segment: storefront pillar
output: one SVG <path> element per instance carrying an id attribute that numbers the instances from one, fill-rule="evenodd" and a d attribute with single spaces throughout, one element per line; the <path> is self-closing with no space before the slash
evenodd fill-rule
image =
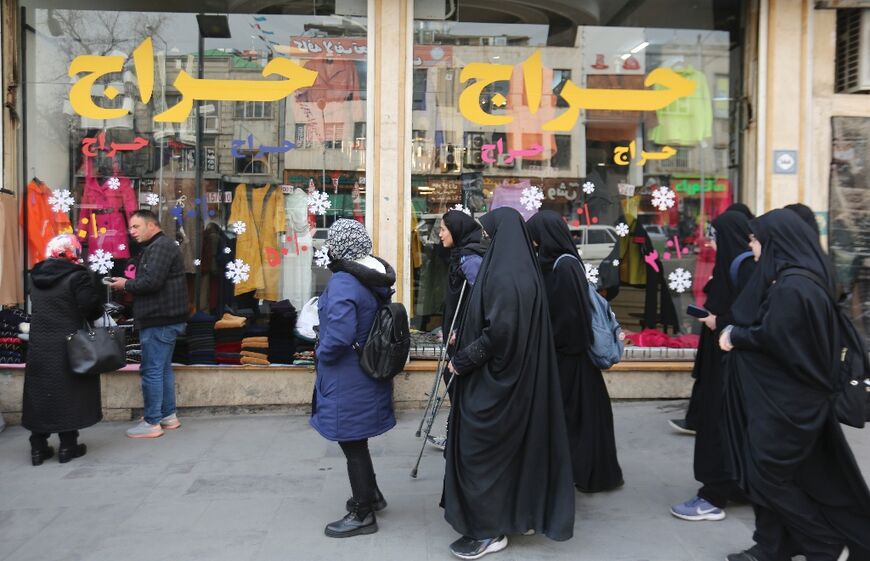
<path id="1" fill-rule="evenodd" d="M 410 212 L 410 198 L 405 195 L 410 181 L 409 154 L 411 89 L 408 82 L 412 74 L 411 62 L 412 34 L 412 3 L 407 0 L 369 0 L 368 8 L 371 24 L 368 31 L 369 58 L 377 63 L 372 65 L 369 72 L 368 113 L 371 117 L 368 124 L 367 163 L 367 222 L 373 237 L 375 253 L 394 265 L 397 273 L 396 300 L 403 301 L 409 292 L 410 275 L 405 264 L 409 241 L 409 233 L 406 222 Z"/>

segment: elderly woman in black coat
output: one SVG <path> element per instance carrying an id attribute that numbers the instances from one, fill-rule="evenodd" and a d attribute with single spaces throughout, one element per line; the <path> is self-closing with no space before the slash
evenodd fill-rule
<path id="1" fill-rule="evenodd" d="M 65 463 L 86 453 L 86 446 L 77 442 L 79 429 L 94 425 L 102 419 L 100 384 L 99 376 L 76 376 L 71 371 L 66 350 L 66 336 L 82 327 L 85 320 L 93 320 L 101 314 L 102 308 L 99 292 L 89 271 L 80 264 L 81 244 L 71 235 L 60 235 L 50 240 L 46 249 L 46 259 L 36 264 L 31 272 L 32 286 L 32 315 L 29 352 L 25 373 L 22 426 L 31 431 L 30 439 L 32 464 L 36 467 L 55 454 L 53 448 L 47 444 L 50 433 L 58 433 L 60 438 L 59 461 Z"/>

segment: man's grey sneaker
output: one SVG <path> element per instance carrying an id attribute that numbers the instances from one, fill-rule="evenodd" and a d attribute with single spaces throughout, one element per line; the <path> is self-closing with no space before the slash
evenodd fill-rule
<path id="1" fill-rule="evenodd" d="M 478 540 L 468 537 L 463 537 L 457 540 L 450 545 L 450 549 L 452 554 L 461 559 L 472 560 L 480 558 L 487 554 L 497 552 L 506 548 L 508 544 L 507 536 L 498 536 L 500 537 Z"/>
<path id="2" fill-rule="evenodd" d="M 181 424 L 176 414 L 172 414 L 167 416 L 160 420 L 159 425 L 165 430 L 174 430 L 180 428 Z"/>
<path id="3" fill-rule="evenodd" d="M 159 423 L 152 425 L 143 420 L 138 424 L 126 431 L 127 438 L 156 438 L 162 436 L 164 432 Z"/>
<path id="4" fill-rule="evenodd" d="M 696 431 L 693 427 L 692 429 L 684 419 L 672 419 L 667 422 L 677 432 L 684 434 L 691 435 L 695 435 Z"/>
<path id="5" fill-rule="evenodd" d="M 726 516 L 725 511 L 713 505 L 704 499 L 696 496 L 686 502 L 674 505 L 670 509 L 672 515 L 683 520 L 694 521 L 703 521 L 707 520 L 714 521 L 723 520 Z"/>
<path id="6" fill-rule="evenodd" d="M 439 450 L 444 451 L 446 448 L 447 436 L 434 436 L 430 435 L 426 438 L 429 445 Z"/>

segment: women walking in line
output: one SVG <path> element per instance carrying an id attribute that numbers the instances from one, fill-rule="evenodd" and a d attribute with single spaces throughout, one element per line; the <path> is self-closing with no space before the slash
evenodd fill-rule
<path id="1" fill-rule="evenodd" d="M 531 239 L 537 246 L 538 258 L 547 294 L 552 330 L 559 370 L 562 396 L 572 463 L 574 485 L 582 492 L 595 492 L 611 490 L 623 485 L 623 476 L 617 457 L 611 403 L 602 374 L 587 355 L 593 341 L 591 308 L 585 269 L 564 219 L 557 212 L 546 210 L 539 212 L 529 219 L 527 225 Z"/>
<path id="2" fill-rule="evenodd" d="M 751 222 L 753 252 L 760 257 L 757 272 L 766 291 L 752 324 L 728 326 L 720 337 L 720 347 L 728 352 L 725 399 L 728 449 L 736 480 L 752 502 L 756 513 L 755 545 L 747 551 L 727 556 L 730 561 L 779 561 L 801 553 L 810 561 L 867 560 L 870 556 L 870 494 L 835 414 L 832 396 L 838 384 L 833 366 L 836 353 L 836 319 L 831 296 L 835 287 L 832 273 L 815 233 L 794 212 L 780 208 Z"/>
<path id="3" fill-rule="evenodd" d="M 755 262 L 749 253 L 749 219 L 742 212 L 728 211 L 713 220 L 710 237 L 716 253 L 712 277 L 703 288 L 707 296 L 704 307 L 710 314 L 700 320 L 703 325 L 693 373 L 695 380 L 693 397 L 697 406 L 695 422 L 697 432 L 694 453 L 694 478 L 703 485 L 689 501 L 671 506 L 671 514 L 686 521 L 723 520 L 726 514 L 724 509 L 728 501 L 741 495 L 729 473 L 722 428 L 723 404 L 725 387 L 722 365 L 723 352 L 718 345 L 718 337 L 723 328 L 733 323 L 731 306 L 755 269 Z"/>
<path id="4" fill-rule="evenodd" d="M 79 430 L 94 425 L 102 419 L 100 376 L 77 376 L 72 373 L 66 351 L 66 336 L 81 328 L 86 320 L 95 320 L 103 312 L 100 296 L 90 272 L 81 263 L 81 245 L 73 235 L 59 235 L 49 240 L 45 252 L 45 260 L 36 264 L 31 272 L 32 286 L 32 314 L 29 349 L 24 381 L 22 426 L 31 431 L 30 441 L 32 465 L 37 466 L 53 456 L 55 450 L 47 444 L 50 433 L 58 433 L 60 441 L 58 459 L 62 464 L 84 455 L 87 450 L 85 444 L 78 443 Z"/>
<path id="5" fill-rule="evenodd" d="M 380 305 L 390 300 L 396 273 L 387 262 L 371 255 L 372 243 L 363 225 L 355 220 L 339 219 L 329 229 L 326 244 L 333 274 L 319 300 L 319 337 L 316 349 L 316 376 L 310 424 L 326 439 L 338 442 L 347 459 L 347 466 L 352 494 L 346 505 L 348 515 L 326 526 L 325 534 L 330 537 L 346 537 L 377 532 L 376 512 L 386 507 L 386 502 L 378 487 L 368 446 L 368 439 L 383 434 L 395 426 L 396 422 L 393 409 L 391 380 L 376 380 L 363 373 L 354 344 L 364 345 Z"/>
<path id="6" fill-rule="evenodd" d="M 570 459 L 558 374 L 558 366 L 553 345 L 546 293 L 530 239 L 520 214 L 506 206 L 484 215 L 480 220 L 491 242 L 473 288 L 457 343 L 459 350 L 449 364 L 456 385 L 450 417 L 450 436 L 447 441 L 444 498 L 445 518 L 462 537 L 449 546 L 454 556 L 471 560 L 507 547 L 507 534 L 542 533 L 555 540 L 567 540 L 573 535 L 574 501 Z"/>
<path id="7" fill-rule="evenodd" d="M 443 215 L 440 227 L 439 236 L 443 246 L 450 251 L 450 256 L 442 328 L 443 343 L 448 346 L 448 354 L 451 354 L 452 346 L 450 329 L 455 317 L 454 334 L 459 330 L 464 309 L 470 295 L 472 287 L 475 282 L 488 244 L 481 242 L 481 225 L 469 215 L 457 210 L 451 210 Z M 428 438 L 429 444 L 443 451 L 446 444 L 446 436 L 436 436 L 430 435 Z M 449 372 L 444 379 L 449 381 Z"/>

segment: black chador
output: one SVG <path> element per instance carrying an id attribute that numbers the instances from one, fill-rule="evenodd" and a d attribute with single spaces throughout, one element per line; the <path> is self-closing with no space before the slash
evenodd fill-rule
<path id="1" fill-rule="evenodd" d="M 834 413 L 832 395 L 835 391 L 835 319 L 832 301 L 826 291 L 834 292 L 833 276 L 816 234 L 792 210 L 775 210 L 749 223 L 761 246 L 761 257 L 754 278 L 760 279 L 765 292 L 753 321 L 748 325 L 736 325 L 729 335 L 734 348 L 726 357 L 726 437 L 734 476 L 756 509 L 756 545 L 751 551 L 762 561 L 785 559 L 803 553 L 809 561 L 836 560 L 846 544 L 851 549 L 850 561 L 870 559 L 870 493 Z M 788 268 L 803 268 L 819 277 L 828 287 L 824 288 L 806 276 L 782 274 Z"/>
<path id="2" fill-rule="evenodd" d="M 508 534 L 522 534 L 532 530 L 556 540 L 567 540 L 573 536 L 574 502 L 570 460 L 555 352 L 553 345 L 546 296 L 532 245 L 520 214 L 511 208 L 501 208 L 482 216 L 481 223 L 492 241 L 475 282 L 458 338 L 459 349 L 452 362 L 460 375 L 454 378 L 455 389 L 446 454 L 446 467 L 443 504 L 447 521 L 458 532 L 467 537 L 485 539 Z"/>
<path id="3" fill-rule="evenodd" d="M 712 225 L 715 230 L 716 254 L 712 277 L 705 286 L 706 299 L 704 307 L 716 316 L 716 329 L 711 331 L 706 325 L 702 327 L 693 373 L 696 380 L 692 396 L 697 402 L 695 425 L 697 431 L 694 453 L 694 472 L 696 480 L 702 484 L 697 495 L 717 507 L 724 508 L 730 499 L 740 498 L 740 494 L 733 482 L 729 472 L 722 428 L 724 385 L 722 363 L 723 353 L 719 347 L 718 340 L 721 330 L 734 322 L 731 313 L 731 307 L 743 285 L 747 283 L 755 268 L 755 260 L 750 256 L 741 262 L 735 279 L 731 278 L 731 265 L 736 257 L 749 251 L 749 220 L 742 212 L 728 211 L 713 220 Z"/>
<path id="4" fill-rule="evenodd" d="M 601 371 L 591 361 L 587 352 L 593 341 L 591 307 L 585 270 L 566 223 L 559 214 L 553 211 L 540 211 L 527 222 L 530 237 L 538 246 L 538 257 L 548 298 L 550 317 L 557 359 L 573 469 L 573 480 L 578 489 L 585 492 L 607 491 L 623 484 L 623 478 L 616 451 L 611 403 Z"/>

